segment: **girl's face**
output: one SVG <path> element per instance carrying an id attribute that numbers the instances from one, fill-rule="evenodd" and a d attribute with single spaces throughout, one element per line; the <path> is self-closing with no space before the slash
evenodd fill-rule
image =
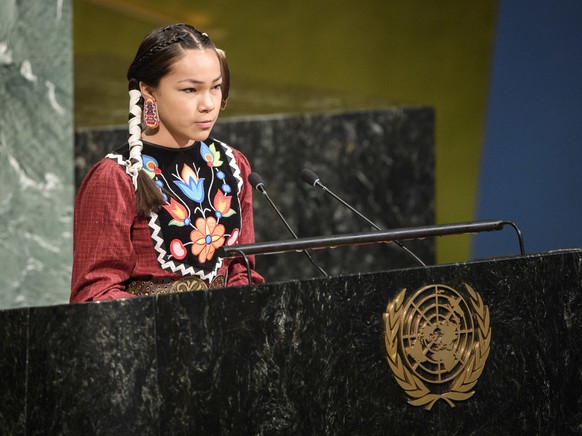
<path id="1" fill-rule="evenodd" d="M 191 145 L 195 141 L 203 141 L 207 139 L 218 117 L 221 108 L 222 94 L 221 86 L 222 82 L 220 63 L 216 52 L 211 49 L 190 49 L 185 51 L 185 55 L 173 64 L 171 71 L 160 80 L 159 84 L 156 88 L 152 88 L 141 82 L 140 85 L 144 98 L 152 97 L 156 100 L 160 124 L 157 130 L 150 132 L 146 130 L 144 139 L 169 147 L 179 148 Z"/>

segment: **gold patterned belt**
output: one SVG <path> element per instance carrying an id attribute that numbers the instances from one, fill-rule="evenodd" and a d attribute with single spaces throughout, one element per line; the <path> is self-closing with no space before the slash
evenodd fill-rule
<path id="1" fill-rule="evenodd" d="M 210 284 L 206 281 L 197 277 L 184 277 L 177 280 L 172 280 L 168 278 L 160 278 L 151 280 L 137 281 L 131 281 L 126 288 L 126 292 L 130 293 L 137 296 L 164 294 L 178 293 L 211 289 L 215 288 L 226 287 L 225 275 L 217 275 Z"/>

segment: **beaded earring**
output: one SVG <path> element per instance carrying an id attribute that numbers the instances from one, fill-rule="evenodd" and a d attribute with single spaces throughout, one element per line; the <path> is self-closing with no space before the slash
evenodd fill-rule
<path id="1" fill-rule="evenodd" d="M 144 120 L 147 127 L 151 129 L 155 129 L 159 127 L 159 121 L 156 101 L 151 98 L 147 98 L 144 104 Z"/>

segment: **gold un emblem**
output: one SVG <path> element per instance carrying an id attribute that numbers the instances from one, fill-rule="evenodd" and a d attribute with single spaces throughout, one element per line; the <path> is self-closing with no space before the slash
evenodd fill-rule
<path id="1" fill-rule="evenodd" d="M 429 411 L 438 400 L 445 400 L 451 407 L 455 406 L 454 402 L 466 400 L 474 394 L 474 388 L 482 372 L 489 353 L 491 336 L 489 311 L 478 294 L 468 284 L 464 284 L 467 298 L 463 294 L 448 286 L 440 284 L 434 284 L 420 288 L 405 302 L 406 289 L 402 290 L 394 300 L 389 303 L 383 317 L 385 325 L 385 341 L 389 365 L 397 382 L 405 391 L 409 397 L 409 403 L 415 406 L 423 406 Z"/>

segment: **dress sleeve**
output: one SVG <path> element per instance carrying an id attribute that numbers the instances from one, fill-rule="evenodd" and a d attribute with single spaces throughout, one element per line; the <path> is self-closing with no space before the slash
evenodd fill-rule
<path id="1" fill-rule="evenodd" d="M 106 158 L 94 166 L 85 178 L 76 198 L 74 213 L 74 236 L 73 261 L 70 302 L 74 303 L 95 300 L 129 298 L 134 296 L 126 292 L 124 282 L 128 280 L 136 263 L 136 256 L 131 239 L 132 226 L 136 218 L 135 203 L 135 193 L 130 179 L 119 165 L 111 159 Z"/>
<path id="2" fill-rule="evenodd" d="M 241 232 L 238 241 L 239 244 L 249 244 L 255 242 L 254 223 L 252 201 L 252 188 L 248 180 L 248 176 L 251 171 L 250 165 L 244 154 L 233 148 L 235 159 L 241 171 L 241 175 L 243 183 L 239 198 L 241 206 Z M 225 265 L 228 269 L 228 273 L 227 286 L 248 285 L 248 276 L 246 267 L 242 258 L 231 258 L 225 260 Z M 255 271 L 255 256 L 249 256 L 248 258 L 251 269 L 251 278 L 253 283 L 264 283 L 265 281 L 261 275 Z"/>

